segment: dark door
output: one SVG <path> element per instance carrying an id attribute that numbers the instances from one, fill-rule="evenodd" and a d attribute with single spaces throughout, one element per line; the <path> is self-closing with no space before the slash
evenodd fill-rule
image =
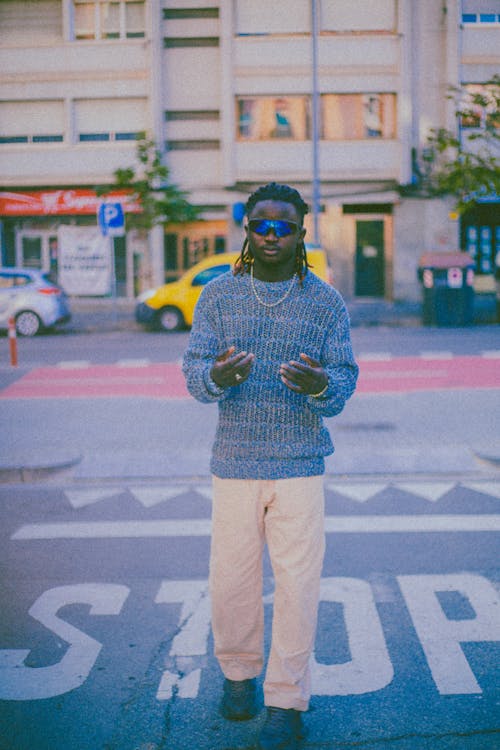
<path id="1" fill-rule="evenodd" d="M 385 292 L 385 268 L 384 245 L 384 220 L 356 220 L 356 250 L 355 273 L 355 296 L 383 297 Z"/>
<path id="2" fill-rule="evenodd" d="M 126 237 L 113 237 L 116 290 L 116 295 L 119 297 L 124 297 L 127 293 L 127 265 L 126 242 Z"/>

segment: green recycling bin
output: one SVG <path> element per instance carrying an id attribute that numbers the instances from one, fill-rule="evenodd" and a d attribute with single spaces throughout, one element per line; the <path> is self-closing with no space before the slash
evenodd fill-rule
<path id="1" fill-rule="evenodd" d="M 423 297 L 422 319 L 424 325 L 447 326 L 464 326 L 473 324 L 474 308 L 474 262 L 470 255 L 460 252 L 431 252 L 423 255 L 420 259 L 418 274 L 422 285 Z"/>

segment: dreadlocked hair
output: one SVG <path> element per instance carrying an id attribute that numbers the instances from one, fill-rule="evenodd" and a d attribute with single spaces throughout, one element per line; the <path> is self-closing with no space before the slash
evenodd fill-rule
<path id="1" fill-rule="evenodd" d="M 304 217 L 309 211 L 308 207 L 297 190 L 289 186 L 271 182 L 257 189 L 248 199 L 245 206 L 245 214 L 247 218 L 258 202 L 270 200 L 288 203 L 295 207 L 300 217 L 300 225 L 302 226 Z M 306 248 L 303 239 L 297 244 L 295 266 L 295 270 L 301 284 L 308 270 L 311 267 L 307 258 Z M 254 258 L 248 248 L 248 238 L 245 239 L 241 252 L 234 265 L 234 275 L 243 274 L 249 272 Z"/>

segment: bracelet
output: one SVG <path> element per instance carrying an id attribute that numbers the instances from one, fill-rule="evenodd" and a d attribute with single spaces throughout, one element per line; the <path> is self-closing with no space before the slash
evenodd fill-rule
<path id="1" fill-rule="evenodd" d="M 328 381 L 326 385 L 319 393 L 313 394 L 308 394 L 313 398 L 318 398 L 325 394 L 329 386 L 329 385 Z"/>

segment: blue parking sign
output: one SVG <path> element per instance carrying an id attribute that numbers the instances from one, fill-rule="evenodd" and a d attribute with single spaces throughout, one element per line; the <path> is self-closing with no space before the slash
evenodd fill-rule
<path id="1" fill-rule="evenodd" d="M 124 211 L 121 203 L 117 202 L 109 203 L 102 203 L 99 207 L 97 216 L 99 225 L 103 236 L 124 236 Z"/>

